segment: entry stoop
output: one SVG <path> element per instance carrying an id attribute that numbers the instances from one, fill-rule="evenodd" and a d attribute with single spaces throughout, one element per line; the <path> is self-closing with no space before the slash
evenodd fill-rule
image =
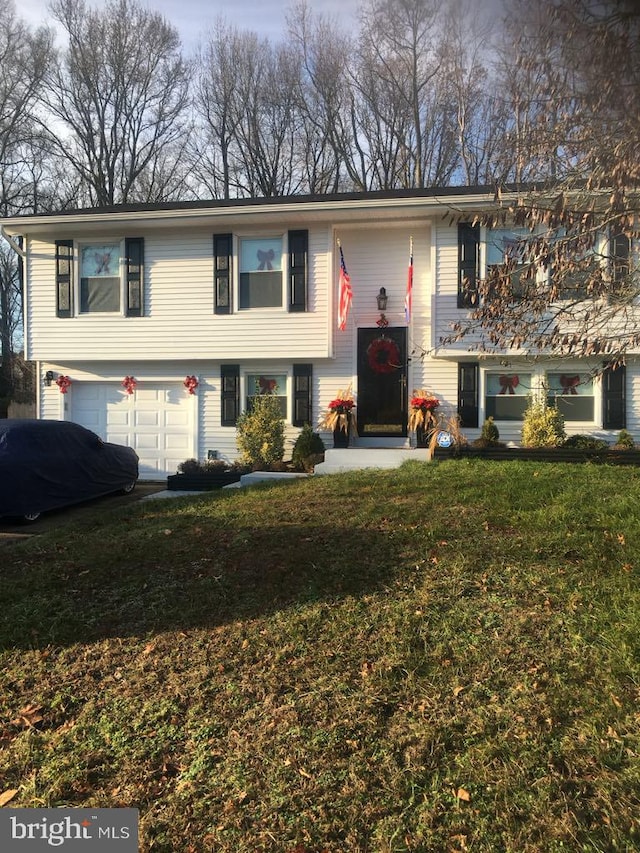
<path id="1" fill-rule="evenodd" d="M 431 461 L 432 453 L 428 448 L 347 448 L 343 449 L 326 449 L 324 462 L 317 464 L 314 469 L 314 474 L 328 474 L 351 470 L 374 468 L 381 468 L 385 469 L 396 468 L 408 460 L 424 462 Z"/>

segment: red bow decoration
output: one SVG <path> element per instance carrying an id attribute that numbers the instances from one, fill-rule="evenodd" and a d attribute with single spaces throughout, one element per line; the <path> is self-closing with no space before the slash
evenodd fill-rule
<path id="1" fill-rule="evenodd" d="M 195 375 L 188 375 L 185 379 L 183 384 L 188 390 L 190 394 L 195 394 L 195 389 L 198 387 L 199 383 Z"/>
<path id="2" fill-rule="evenodd" d="M 514 374 L 514 375 L 499 375 L 499 381 L 501 388 L 499 394 L 503 395 L 507 393 L 510 395 L 515 395 L 515 389 L 519 384 L 519 376 Z"/>
<path id="3" fill-rule="evenodd" d="M 580 379 L 579 375 L 568 376 L 563 373 L 560 377 L 560 383 L 562 387 L 562 394 L 577 395 L 576 386 L 580 385 Z"/>
<path id="4" fill-rule="evenodd" d="M 126 391 L 129 395 L 133 394 L 137 384 L 137 382 L 134 376 L 126 376 L 122 383 L 122 385 Z"/>
<path id="5" fill-rule="evenodd" d="M 259 379 L 260 394 L 269 394 L 274 393 L 277 383 L 275 379 L 269 379 L 261 376 Z"/>
<path id="6" fill-rule="evenodd" d="M 66 394 L 69 387 L 72 383 L 69 377 L 64 375 L 61 375 L 55 380 L 62 394 Z"/>

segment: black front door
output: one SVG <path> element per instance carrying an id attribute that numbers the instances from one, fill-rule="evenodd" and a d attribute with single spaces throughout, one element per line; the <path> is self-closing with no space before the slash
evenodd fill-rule
<path id="1" fill-rule="evenodd" d="M 405 437 L 407 433 L 407 384 L 406 380 L 407 358 L 407 329 L 402 327 L 384 329 L 374 328 L 362 328 L 358 330 L 358 385 L 357 418 L 358 434 L 362 437 Z"/>

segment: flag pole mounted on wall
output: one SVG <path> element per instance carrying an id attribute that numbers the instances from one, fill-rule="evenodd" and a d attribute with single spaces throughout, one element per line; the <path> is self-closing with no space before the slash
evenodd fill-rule
<path id="1" fill-rule="evenodd" d="M 347 319 L 353 296 L 350 279 L 345 263 L 340 240 L 338 238 L 337 243 L 340 255 L 340 268 L 338 288 L 339 292 L 338 321 L 338 329 L 343 332 L 346 328 Z"/>
<path id="2" fill-rule="evenodd" d="M 410 255 L 407 284 L 405 300 L 405 320 L 408 326 L 411 320 L 412 304 L 413 278 L 413 237 L 410 237 Z"/>

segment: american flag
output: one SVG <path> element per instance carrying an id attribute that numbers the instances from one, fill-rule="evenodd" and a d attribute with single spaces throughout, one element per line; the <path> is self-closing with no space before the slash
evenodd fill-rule
<path id="1" fill-rule="evenodd" d="M 407 324 L 409 324 L 411 318 L 412 304 L 413 277 L 413 238 L 410 238 L 410 258 L 408 272 L 408 276 L 405 300 L 405 319 Z"/>
<path id="2" fill-rule="evenodd" d="M 353 297 L 350 279 L 346 268 L 342 248 L 338 243 L 340 254 L 339 296 L 338 325 L 338 329 L 343 332 L 346 327 L 347 318 Z"/>

